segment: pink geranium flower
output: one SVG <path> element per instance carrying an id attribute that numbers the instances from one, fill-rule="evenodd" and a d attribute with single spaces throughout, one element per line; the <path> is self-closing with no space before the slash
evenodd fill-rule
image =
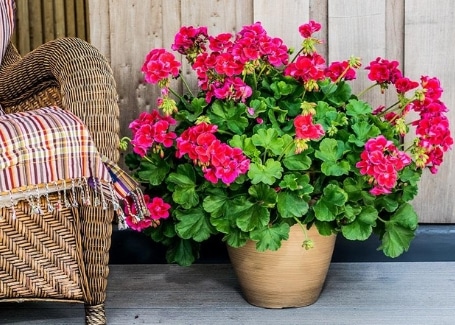
<path id="1" fill-rule="evenodd" d="M 181 65 L 179 61 L 175 60 L 175 56 L 164 49 L 154 49 L 148 54 L 144 63 L 142 67 L 142 72 L 144 73 L 146 81 L 150 83 L 155 84 L 161 81 L 166 79 L 170 76 L 177 77 L 179 74 L 179 69 Z"/>
<path id="2" fill-rule="evenodd" d="M 294 124 L 296 131 L 296 137 L 300 139 L 309 140 L 316 140 L 320 138 L 320 137 L 324 135 L 324 131 L 321 124 L 313 124 L 313 120 L 311 115 L 298 115 L 294 120 Z"/>

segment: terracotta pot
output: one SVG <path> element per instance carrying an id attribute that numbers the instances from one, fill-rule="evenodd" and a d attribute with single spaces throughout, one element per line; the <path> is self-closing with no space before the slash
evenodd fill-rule
<path id="1" fill-rule="evenodd" d="M 254 241 L 249 241 L 245 246 L 238 248 L 228 247 L 229 256 L 245 298 L 252 305 L 268 308 L 282 308 L 306 306 L 315 303 L 321 292 L 330 264 L 333 252 L 336 235 L 328 236 L 321 236 L 315 226 L 307 231 L 308 236 L 314 243 L 314 248 L 307 250 L 301 246 L 306 237 L 298 224 L 291 227 L 288 241 L 283 241 L 280 250 L 274 251 L 257 252 Z"/>

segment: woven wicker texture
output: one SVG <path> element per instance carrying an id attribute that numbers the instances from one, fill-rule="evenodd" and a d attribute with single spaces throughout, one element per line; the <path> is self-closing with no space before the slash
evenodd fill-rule
<path id="1" fill-rule="evenodd" d="M 51 212 L 44 211 L 43 215 L 32 214 L 28 203 L 22 200 L 16 208 L 16 221 L 11 216 L 11 210 L 7 208 L 0 208 L 0 301 L 47 300 L 76 301 L 86 304 L 86 324 L 106 324 L 104 306 L 108 273 L 108 257 L 114 212 L 110 209 L 104 210 L 100 207 L 91 207 L 65 208 Z M 8 113 L 55 105 L 71 111 L 86 124 L 100 153 L 117 162 L 119 157 L 118 147 L 119 137 L 119 111 L 114 79 L 110 68 L 105 58 L 93 47 L 84 41 L 74 38 L 63 38 L 45 44 L 23 57 L 19 55 L 14 47 L 10 44 L 7 49 L 0 68 L 0 103 L 4 111 Z M 50 197 L 52 204 L 58 205 L 58 196 L 54 195 Z"/>
<path id="2" fill-rule="evenodd" d="M 77 230 L 77 220 L 70 209 L 64 209 L 59 212 L 55 209 L 53 213 L 46 212 L 42 215 L 32 214 L 30 206 L 26 204 L 20 204 L 16 210 L 16 221 L 11 217 L 9 208 L 0 208 L 0 214 L 3 218 L 0 224 L 0 298 L 32 298 L 36 297 L 52 299 L 68 299 L 79 300 L 83 298 L 82 286 L 78 263 L 82 256 L 77 248 L 80 244 L 80 239 Z"/>

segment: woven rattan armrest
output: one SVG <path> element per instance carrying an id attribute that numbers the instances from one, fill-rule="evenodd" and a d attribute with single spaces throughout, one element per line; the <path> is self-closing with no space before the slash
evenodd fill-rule
<path id="1" fill-rule="evenodd" d="M 114 162 L 118 161 L 119 155 L 118 149 L 119 135 L 119 109 L 117 103 L 117 91 L 111 68 L 103 55 L 89 43 L 77 38 L 62 38 L 44 44 L 22 58 L 10 42 L 0 67 L 0 103 L 5 111 L 12 112 L 37 108 L 54 104 L 72 112 L 80 118 L 88 128 L 99 151 Z"/>

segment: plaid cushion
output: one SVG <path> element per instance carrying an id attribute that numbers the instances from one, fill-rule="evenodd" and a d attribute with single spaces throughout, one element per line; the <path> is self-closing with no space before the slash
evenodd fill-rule
<path id="1" fill-rule="evenodd" d="M 148 214 L 139 189 L 137 183 L 116 165 L 105 157 L 101 157 L 94 144 L 87 129 L 81 120 L 71 112 L 55 107 L 46 107 L 35 110 L 4 115 L 0 116 L 0 205 L 14 207 L 16 201 L 24 198 L 31 202 L 36 202 L 36 197 L 44 196 L 53 191 L 67 191 L 67 184 L 81 188 L 85 191 L 92 190 L 100 194 L 101 200 L 100 204 L 107 204 L 107 200 L 111 202 L 116 210 L 122 215 L 121 209 L 118 203 L 118 199 L 124 199 L 128 196 L 134 196 L 137 205 L 136 209 L 141 217 Z M 91 204 L 86 202 L 82 204 Z"/>

